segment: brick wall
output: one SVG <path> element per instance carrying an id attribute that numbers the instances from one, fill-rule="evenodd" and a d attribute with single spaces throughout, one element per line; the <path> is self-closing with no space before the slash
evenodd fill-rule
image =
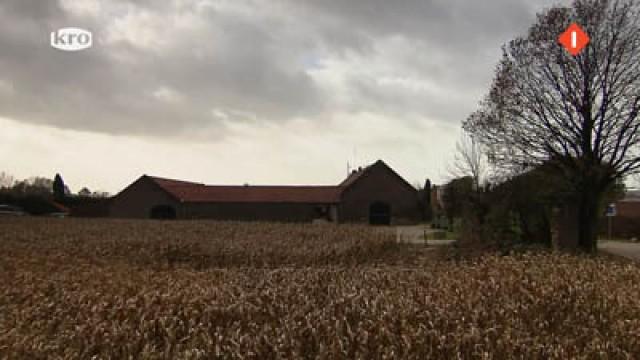
<path id="1" fill-rule="evenodd" d="M 315 219 L 322 218 L 328 219 L 330 210 L 329 205 L 315 204 L 291 203 L 192 203 L 184 205 L 183 218 L 252 221 L 304 222 L 310 222 Z"/>
<path id="2" fill-rule="evenodd" d="M 611 234 L 613 238 L 629 239 L 634 237 L 640 239 L 640 201 L 618 201 L 616 204 L 616 216 L 611 218 Z M 605 238 L 609 236 L 608 231 L 609 220 L 605 217 L 603 217 L 600 222 L 600 235 Z"/>
<path id="3" fill-rule="evenodd" d="M 578 231 L 578 210 L 576 206 L 566 205 L 565 206 L 557 207 L 552 210 L 551 221 L 551 239 L 552 247 L 556 250 L 573 250 L 577 249 L 579 236 Z"/>
<path id="4" fill-rule="evenodd" d="M 640 201 L 619 201 L 616 203 L 617 215 L 622 217 L 637 218 L 640 222 Z"/>

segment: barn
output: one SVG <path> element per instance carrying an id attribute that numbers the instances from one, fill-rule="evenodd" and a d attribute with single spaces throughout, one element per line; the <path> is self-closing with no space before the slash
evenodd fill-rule
<path id="1" fill-rule="evenodd" d="M 300 222 L 325 221 L 339 223 L 356 223 L 387 224 L 410 223 L 419 221 L 421 216 L 417 190 L 384 162 L 380 160 L 370 165 L 352 172 L 345 180 L 336 186 L 220 186 L 168 179 L 144 175 L 116 195 L 110 203 L 109 216 L 116 218 L 195 219 L 204 219 L 254 221 Z"/>

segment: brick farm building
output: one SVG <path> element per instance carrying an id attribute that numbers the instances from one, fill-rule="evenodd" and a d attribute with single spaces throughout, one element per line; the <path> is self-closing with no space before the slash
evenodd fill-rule
<path id="1" fill-rule="evenodd" d="M 300 222 L 325 221 L 339 223 L 356 223 L 385 224 L 412 223 L 420 220 L 421 214 L 417 190 L 386 164 L 380 160 L 369 166 L 352 172 L 343 182 L 336 186 L 216 186 L 161 178 L 144 175 L 111 199 L 109 212 L 111 218 L 197 219 L 256 221 Z"/>

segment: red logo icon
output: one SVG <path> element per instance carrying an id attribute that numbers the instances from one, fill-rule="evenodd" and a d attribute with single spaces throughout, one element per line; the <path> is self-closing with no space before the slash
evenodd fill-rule
<path id="1" fill-rule="evenodd" d="M 589 36 L 584 32 L 580 26 L 574 23 L 569 26 L 565 32 L 561 34 L 558 40 L 561 45 L 572 55 L 575 56 L 579 54 L 586 46 L 590 40 Z"/>

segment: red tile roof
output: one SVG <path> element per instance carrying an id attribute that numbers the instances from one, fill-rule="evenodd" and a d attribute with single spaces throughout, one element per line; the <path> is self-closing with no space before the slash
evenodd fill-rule
<path id="1" fill-rule="evenodd" d="M 337 186 L 254 186 L 250 185 L 244 186 L 215 186 L 192 182 L 145 176 L 150 179 L 171 196 L 180 201 L 187 202 L 203 202 L 252 203 L 301 203 L 334 204 L 339 203 L 344 191 L 363 177 L 374 168 L 382 166 L 400 179 L 411 189 L 415 189 L 392 169 L 382 161 L 379 160 L 373 164 L 353 172 L 341 183 Z"/>
<path id="2" fill-rule="evenodd" d="M 178 200 L 186 202 L 229 202 L 272 203 L 276 202 L 285 203 L 339 203 L 342 188 L 334 186 L 213 186 L 196 183 L 153 177 L 149 177 L 159 186 Z"/>

